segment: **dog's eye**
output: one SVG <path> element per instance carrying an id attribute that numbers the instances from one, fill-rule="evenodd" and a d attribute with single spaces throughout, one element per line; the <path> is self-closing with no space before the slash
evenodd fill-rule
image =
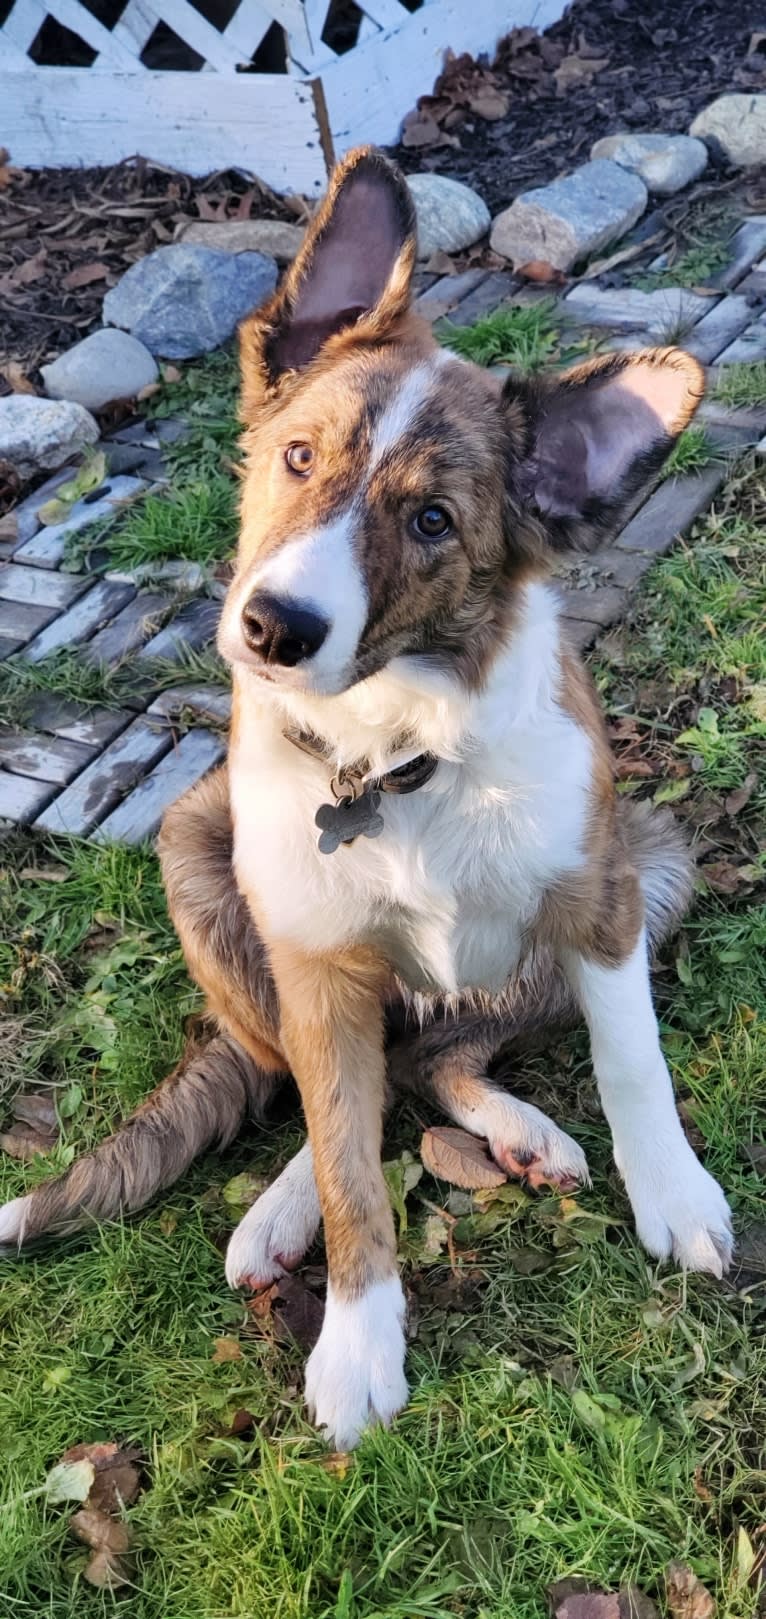
<path id="1" fill-rule="evenodd" d="M 453 527 L 448 514 L 441 506 L 434 504 L 422 509 L 412 520 L 412 528 L 416 538 L 420 540 L 434 541 L 444 539 Z"/>
<path id="2" fill-rule="evenodd" d="M 291 471 L 297 475 L 304 477 L 308 475 L 312 469 L 314 460 L 314 452 L 310 444 L 298 442 L 290 445 L 285 452 L 285 460 Z"/>

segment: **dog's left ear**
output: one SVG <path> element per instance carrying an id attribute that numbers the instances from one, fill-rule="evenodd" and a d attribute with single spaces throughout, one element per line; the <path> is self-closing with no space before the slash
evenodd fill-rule
<path id="1" fill-rule="evenodd" d="M 244 416 L 275 389 L 286 374 L 299 371 L 309 365 L 332 338 L 352 327 L 359 336 L 384 337 L 409 306 L 416 255 L 415 209 L 403 174 L 382 155 L 372 148 L 360 148 L 348 154 L 333 172 L 327 195 L 311 223 L 299 253 L 274 297 L 245 321 L 240 331 Z"/>
<path id="2" fill-rule="evenodd" d="M 539 514 L 552 545 L 589 548 L 604 530 L 612 529 L 643 484 L 660 468 L 676 439 L 692 417 L 704 393 L 704 373 L 696 360 L 679 349 L 668 348 L 599 357 L 552 380 L 519 382 L 509 381 L 503 393 L 513 437 L 519 447 L 513 477 L 516 494 Z"/>

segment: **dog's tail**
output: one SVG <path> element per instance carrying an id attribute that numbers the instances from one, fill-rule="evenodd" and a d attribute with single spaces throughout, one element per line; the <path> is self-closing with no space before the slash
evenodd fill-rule
<path id="1" fill-rule="evenodd" d="M 694 861 L 680 826 L 668 808 L 656 808 L 644 801 L 621 799 L 619 805 L 621 831 L 630 856 L 639 873 L 645 904 L 647 932 L 652 952 L 675 931 L 689 908 L 693 891 Z"/>
<path id="2" fill-rule="evenodd" d="M 248 1113 L 257 1121 L 262 1119 L 282 1076 L 264 1071 L 228 1036 L 221 1034 L 193 1050 L 113 1135 L 73 1165 L 64 1175 L 40 1184 L 30 1193 L 0 1207 L 0 1247 L 21 1248 L 44 1234 L 70 1232 L 95 1221 L 109 1220 L 140 1209 L 159 1191 L 174 1183 L 198 1154 L 209 1148 L 228 1146 Z"/>

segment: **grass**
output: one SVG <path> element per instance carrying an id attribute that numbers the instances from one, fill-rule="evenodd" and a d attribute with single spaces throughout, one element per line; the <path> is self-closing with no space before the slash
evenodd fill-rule
<path id="1" fill-rule="evenodd" d="M 731 239 L 739 222 L 735 213 L 727 204 L 711 205 L 709 200 L 701 199 L 699 205 L 688 210 L 680 225 L 675 247 L 675 255 L 667 266 L 655 271 L 645 270 L 636 275 L 635 284 L 641 290 L 649 291 L 678 286 L 692 288 L 704 285 L 728 265 L 731 255 Z"/>
<path id="2" fill-rule="evenodd" d="M 766 1382 L 763 1285 L 743 1293 L 650 1264 L 637 1245 L 594 1096 L 585 1044 L 579 1035 L 515 1070 L 513 1088 L 554 1114 L 586 1146 L 595 1184 L 578 1198 L 579 1218 L 556 1198 L 528 1196 L 465 1221 L 456 1269 L 425 1250 L 425 1219 L 449 1192 L 426 1175 L 412 1195 L 403 1250 L 420 1317 L 408 1364 L 413 1400 L 390 1434 L 372 1433 L 352 1460 L 330 1458 L 301 1412 L 301 1355 L 279 1345 L 225 1286 L 220 1247 L 234 1220 L 226 1183 L 245 1169 L 271 1178 L 301 1139 L 294 1116 L 243 1139 L 221 1159 L 207 1158 L 143 1215 L 4 1264 L 0 1306 L 0 1593 L 9 1619 L 81 1619 L 117 1611 L 138 1619 L 543 1619 L 546 1583 L 576 1573 L 611 1589 L 632 1578 L 657 1598 L 668 1559 L 685 1557 L 716 1593 L 720 1619 L 753 1619 L 757 1602 L 736 1547 L 761 1549 Z M 156 862 L 151 852 L 53 842 L 20 833 L 4 842 L 0 883 L 0 963 L 6 1104 L 16 1086 L 53 1089 L 63 1131 L 52 1160 L 0 1161 L 1 1195 L 13 1196 L 100 1139 L 180 1057 L 187 1021 L 200 1007 L 166 913 Z M 755 460 L 735 475 L 695 538 L 652 569 L 640 597 L 633 632 L 607 635 L 593 665 L 609 718 L 640 715 L 647 753 L 663 767 L 651 781 L 623 775 L 621 790 L 656 795 L 681 782 L 678 811 L 710 838 L 719 798 L 757 772 L 753 796 L 723 832 L 756 872 L 766 843 L 766 496 Z M 763 1188 L 743 1149 L 763 1136 L 766 1095 L 766 909 L 751 881 L 742 900 L 703 895 L 657 978 L 661 1019 L 681 1099 L 706 1144 L 705 1159 L 730 1192 L 740 1232 L 763 1216 Z M 68 1535 L 66 1509 L 44 1505 L 38 1492 L 48 1468 L 71 1443 L 118 1438 L 141 1446 L 147 1487 L 128 1514 L 137 1545 L 132 1587 L 110 1599 L 82 1584 L 84 1552 Z M 0 693 L 12 709 L 45 689 L 105 701 L 118 674 L 86 673 L 70 654 L 24 671 L 11 660 Z M 388 1130 L 387 1155 L 416 1147 L 423 1118 L 407 1103 Z M 241 1359 L 215 1364 L 214 1339 L 235 1336 Z M 231 1435 L 232 1416 L 244 1406 L 256 1418 L 253 1437 Z"/>
<path id="3" fill-rule="evenodd" d="M 734 363 L 721 368 L 713 393 L 714 398 L 734 408 L 756 408 L 766 405 L 766 361 Z"/>
<path id="4" fill-rule="evenodd" d="M 685 476 L 699 472 L 716 460 L 724 459 L 723 453 L 712 441 L 706 429 L 701 426 L 693 426 L 684 430 L 677 440 L 662 469 L 661 478 L 666 479 L 673 476 Z"/>
<path id="5" fill-rule="evenodd" d="M 552 360 L 560 345 L 562 333 L 554 317 L 554 300 L 543 299 L 534 303 L 502 308 L 467 327 L 460 327 L 446 321 L 440 324 L 439 333 L 442 342 L 460 355 L 484 366 L 500 363 L 512 365 L 526 371 L 535 371 Z"/>
<path id="6" fill-rule="evenodd" d="M 0 667 L 0 724 L 22 726 L 30 721 L 35 702 L 44 695 L 77 700 L 89 706 L 120 708 L 130 699 L 182 685 L 229 685 L 231 680 L 230 668 L 222 661 L 212 646 L 199 651 L 183 645 L 174 659 L 155 658 L 138 661 L 132 657 L 116 665 L 90 664 L 71 649 L 62 649 L 36 664 L 29 663 L 22 657 L 7 659 Z"/>

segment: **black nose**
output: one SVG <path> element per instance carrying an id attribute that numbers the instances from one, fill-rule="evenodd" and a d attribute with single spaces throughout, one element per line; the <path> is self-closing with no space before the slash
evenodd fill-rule
<path id="1" fill-rule="evenodd" d="M 255 592 L 247 602 L 242 613 L 243 634 L 249 648 L 265 662 L 291 668 L 313 656 L 319 649 L 327 636 L 329 625 L 320 615 L 304 607 L 272 596 L 265 592 Z"/>

